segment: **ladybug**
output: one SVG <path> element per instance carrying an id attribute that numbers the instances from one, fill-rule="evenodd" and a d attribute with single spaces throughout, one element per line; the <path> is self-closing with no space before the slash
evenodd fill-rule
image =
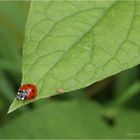
<path id="1" fill-rule="evenodd" d="M 17 92 L 16 99 L 19 100 L 24 100 L 29 99 L 29 100 L 35 97 L 37 92 L 37 89 L 35 85 L 31 84 L 26 84 L 22 85 L 18 90 L 18 94 Z"/>

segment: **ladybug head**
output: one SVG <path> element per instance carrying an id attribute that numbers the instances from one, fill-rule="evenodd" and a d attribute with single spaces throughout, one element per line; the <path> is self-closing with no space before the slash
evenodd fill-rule
<path id="1" fill-rule="evenodd" d="M 17 96 L 16 94 L 16 99 L 19 100 L 25 100 L 27 95 L 27 91 L 23 90 L 24 91 L 18 91 Z"/>

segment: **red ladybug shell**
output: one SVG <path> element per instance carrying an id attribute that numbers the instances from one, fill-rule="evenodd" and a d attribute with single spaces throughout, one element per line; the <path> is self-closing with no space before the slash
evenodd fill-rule
<path id="1" fill-rule="evenodd" d="M 26 99 L 31 99 L 35 97 L 37 92 L 37 89 L 35 85 L 31 84 L 25 84 L 21 86 L 18 91 L 26 91 L 27 95 L 26 94 Z"/>

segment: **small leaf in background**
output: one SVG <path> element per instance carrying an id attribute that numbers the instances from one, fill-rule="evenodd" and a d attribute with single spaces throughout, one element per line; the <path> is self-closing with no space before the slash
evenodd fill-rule
<path id="1" fill-rule="evenodd" d="M 26 38 L 23 49 L 23 63 L 22 67 L 23 75 L 22 84 L 27 83 L 31 83 L 36 85 L 38 89 L 38 95 L 35 100 L 57 94 L 56 90 L 61 87 L 66 92 L 85 87 L 95 82 L 122 71 L 130 68 L 140 63 L 140 1 L 112 1 L 106 0 L 104 1 L 32 1 L 31 5 L 25 33 Z M 10 112 L 21 106 L 30 102 L 31 101 L 21 102 L 15 100 L 11 106 L 9 112 Z"/>
<path id="2" fill-rule="evenodd" d="M 2 94 L 1 97 L 2 95 L 6 98 L 8 99 L 6 100 L 12 100 L 14 97 L 14 91 L 12 86 L 10 86 L 10 84 L 9 79 L 5 76 L 3 72 L 0 72 L 0 90 Z"/>
<path id="3" fill-rule="evenodd" d="M 52 101 L 48 102 L 43 105 L 42 105 L 35 110 L 26 112 L 24 115 L 18 117 L 17 119 L 13 120 L 1 128 L 0 133 L 0 138 L 23 139 L 34 139 L 32 138 L 41 139 L 53 138 L 57 139 L 60 138 L 60 139 L 87 138 L 104 138 L 108 139 L 119 138 L 125 138 L 129 139 L 136 138 L 140 138 L 138 129 L 140 128 L 139 124 L 140 112 L 134 111 L 124 110 L 124 113 L 120 114 L 115 118 L 115 122 L 114 126 L 110 126 L 105 123 L 102 117 L 102 107 L 98 103 L 94 103 L 87 100 L 74 100 L 72 101 Z"/>

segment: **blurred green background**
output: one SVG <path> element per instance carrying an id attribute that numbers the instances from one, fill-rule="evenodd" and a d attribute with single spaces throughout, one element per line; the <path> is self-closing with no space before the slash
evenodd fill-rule
<path id="1" fill-rule="evenodd" d="M 8 109 L 16 94 L 17 90 L 20 85 L 21 79 L 21 52 L 23 44 L 24 38 L 24 33 L 30 2 L 28 1 L 11 1 L 4 2 L 0 1 L 0 138 L 127 138 L 131 139 L 133 138 L 140 139 L 140 70 L 138 66 L 106 79 L 96 83 L 84 89 L 82 89 L 66 94 L 62 95 L 58 95 L 47 99 L 43 99 L 36 102 L 30 104 L 17 110 L 10 114 L 7 114 Z"/>

